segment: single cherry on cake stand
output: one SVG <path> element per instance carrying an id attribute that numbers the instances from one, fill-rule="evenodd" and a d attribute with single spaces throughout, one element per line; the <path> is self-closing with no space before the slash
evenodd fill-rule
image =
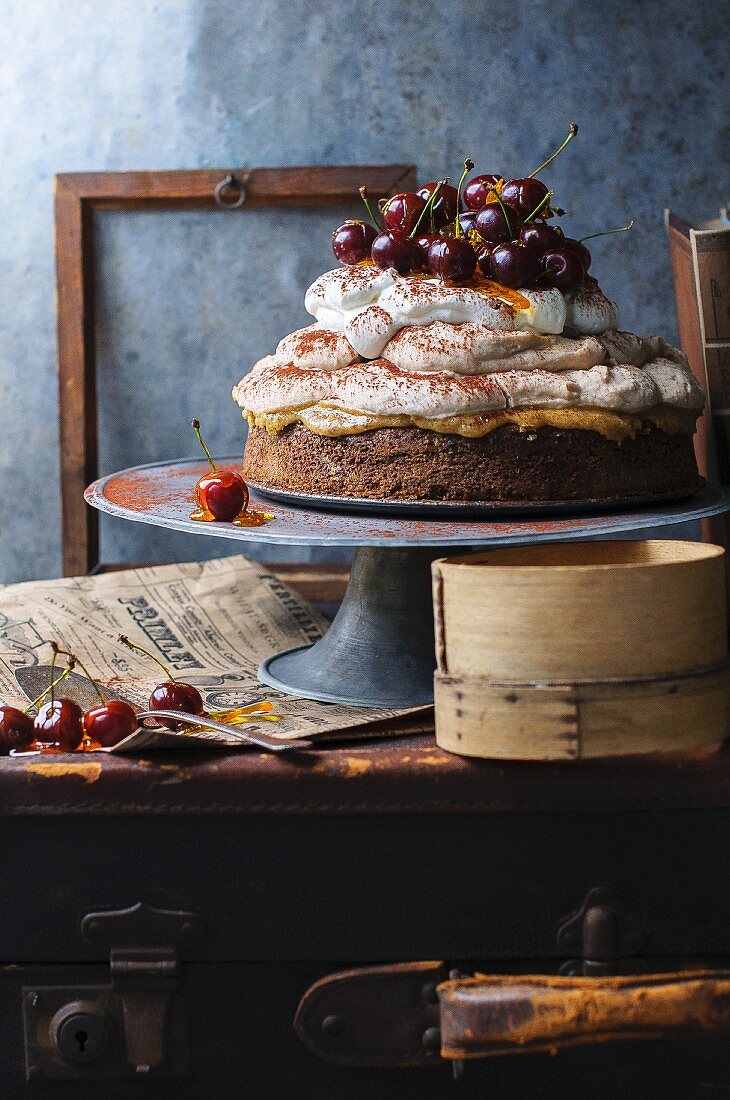
<path id="1" fill-rule="evenodd" d="M 294 493 L 266 493 L 250 485 L 251 506 L 272 511 L 275 520 L 255 529 L 219 522 L 201 524 L 189 518 L 194 484 L 207 467 L 194 459 L 134 467 L 98 480 L 85 491 L 88 503 L 101 511 L 136 522 L 255 544 L 354 547 L 355 556 L 345 598 L 327 633 L 318 642 L 273 655 L 263 662 L 258 672 L 261 682 L 289 694 L 330 702 L 385 708 L 412 708 L 432 702 L 435 656 L 430 565 L 435 558 L 480 548 L 617 535 L 694 520 L 730 511 L 730 492 L 708 485 L 692 498 L 677 502 L 613 502 L 618 511 L 594 504 L 504 505 L 437 502 L 385 503 L 316 497 Z M 225 458 L 220 464 L 238 468 L 241 458 Z"/>

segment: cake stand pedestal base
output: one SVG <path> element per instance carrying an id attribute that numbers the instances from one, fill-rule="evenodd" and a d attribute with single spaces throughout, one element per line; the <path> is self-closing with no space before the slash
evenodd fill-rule
<path id="1" fill-rule="evenodd" d="M 262 662 L 258 678 L 264 683 L 290 695 L 353 705 L 393 708 L 427 705 L 433 701 L 433 676 L 435 666 L 431 563 L 438 554 L 437 548 L 358 548 L 344 600 L 326 635 L 316 643 L 279 653 Z"/>

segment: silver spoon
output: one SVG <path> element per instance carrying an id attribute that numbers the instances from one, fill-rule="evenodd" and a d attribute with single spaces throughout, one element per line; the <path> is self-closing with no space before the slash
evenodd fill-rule
<path id="1" fill-rule="evenodd" d="M 224 724 L 208 717 L 175 710 L 150 710 L 137 713 L 137 720 L 168 718 L 186 726 L 199 727 L 232 736 L 258 747 L 275 753 L 297 751 L 312 747 L 312 742 L 304 739 L 288 740 L 280 740 L 258 730 Z"/>

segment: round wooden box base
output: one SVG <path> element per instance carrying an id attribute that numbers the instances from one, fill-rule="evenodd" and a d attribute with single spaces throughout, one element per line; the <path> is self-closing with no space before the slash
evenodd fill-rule
<path id="1" fill-rule="evenodd" d="M 583 681 L 575 683 L 518 683 L 436 673 L 435 680 L 436 741 L 442 749 L 470 757 L 521 760 L 567 760 L 683 750 L 722 742 L 727 733 L 729 663 L 720 666 L 657 679 Z"/>

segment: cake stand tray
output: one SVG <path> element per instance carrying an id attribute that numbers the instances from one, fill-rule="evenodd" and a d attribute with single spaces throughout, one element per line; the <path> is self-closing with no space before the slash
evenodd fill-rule
<path id="1" fill-rule="evenodd" d="M 584 498 L 576 500 L 530 501 L 497 500 L 485 501 L 394 500 L 323 495 L 265 487 L 249 481 L 249 487 L 266 500 L 319 510 L 368 514 L 415 516 L 419 518 L 490 518 L 580 515 L 586 513 L 605 513 L 691 499 L 697 492 L 671 492 L 604 498 Z"/>
<path id="2" fill-rule="evenodd" d="M 691 500 L 606 513 L 535 516 L 512 514 L 503 518 L 435 515 L 426 508 L 418 515 L 343 512 L 279 502 L 273 504 L 253 490 L 251 496 L 252 507 L 274 512 L 275 520 L 261 527 L 241 528 L 225 523 L 201 523 L 190 520 L 195 482 L 209 467 L 198 460 L 182 460 L 134 467 L 99 479 L 86 490 L 86 501 L 97 509 L 124 519 L 197 534 L 261 544 L 354 547 L 356 552 L 346 596 L 328 632 L 319 642 L 269 657 L 260 667 L 259 677 L 265 684 L 297 696 L 354 705 L 403 708 L 428 704 L 433 698 L 434 649 L 430 562 L 439 555 L 476 548 L 579 539 L 637 531 L 708 517 L 730 510 L 730 494 L 716 486 L 706 486 Z M 219 460 L 221 465 L 240 466 L 240 457 Z"/>

